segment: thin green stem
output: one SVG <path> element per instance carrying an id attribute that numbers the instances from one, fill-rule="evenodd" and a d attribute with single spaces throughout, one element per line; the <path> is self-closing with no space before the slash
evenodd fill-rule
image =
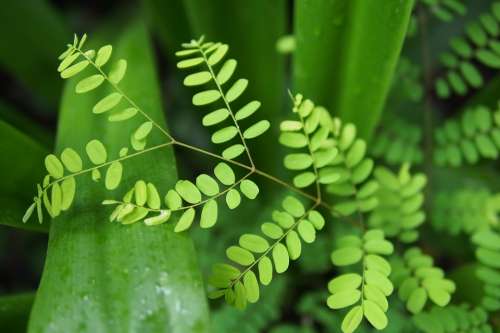
<path id="1" fill-rule="evenodd" d="M 236 283 L 242 279 L 245 274 L 249 271 L 273 250 L 277 244 L 278 244 L 292 231 L 297 227 L 299 223 L 303 221 L 310 211 L 314 210 L 319 204 L 316 201 L 313 206 L 306 211 L 302 216 L 298 218 L 296 222 L 281 235 L 274 243 L 251 264 L 244 269 L 238 276 L 238 277 L 231 281 L 231 282 L 227 289 L 231 289 Z"/>
<path id="2" fill-rule="evenodd" d="M 239 136 L 244 147 L 248 158 L 250 162 L 252 170 L 255 170 L 255 165 L 245 139 L 237 121 L 234 114 L 229 102 L 227 100 L 221 86 L 217 80 L 214 72 L 212 67 L 209 62 L 205 52 L 199 43 L 197 43 L 197 49 L 201 54 L 213 80 L 229 113 L 235 126 L 237 129 Z"/>
<path id="3" fill-rule="evenodd" d="M 57 183 L 61 182 L 68 178 L 78 176 L 92 171 L 98 169 L 105 167 L 113 163 L 126 160 L 146 153 L 162 148 L 172 145 L 173 141 L 168 142 L 154 146 L 119 158 L 114 160 L 109 161 L 99 165 L 89 168 L 84 169 L 75 173 L 70 174 L 62 177 L 51 182 L 46 186 L 42 189 L 45 191 L 50 187 Z"/>

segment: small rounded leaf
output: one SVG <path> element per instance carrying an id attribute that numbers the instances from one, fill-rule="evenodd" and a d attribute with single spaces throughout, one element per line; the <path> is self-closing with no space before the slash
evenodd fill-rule
<path id="1" fill-rule="evenodd" d="M 176 232 L 181 232 L 187 230 L 191 225 L 195 217 L 195 209 L 193 208 L 189 208 L 182 214 L 177 223 L 174 230 Z"/>
<path id="2" fill-rule="evenodd" d="M 200 224 L 201 228 L 209 228 L 216 224 L 218 213 L 218 205 L 216 201 L 212 199 L 205 203 L 202 209 L 200 220 Z"/>
<path id="3" fill-rule="evenodd" d="M 254 124 L 244 131 L 243 135 L 245 139 L 252 139 L 257 137 L 261 135 L 265 132 L 270 128 L 270 122 L 266 120 L 262 120 Z"/>
<path id="4" fill-rule="evenodd" d="M 82 161 L 78 153 L 77 152 L 70 148 L 65 148 L 61 154 L 61 158 L 62 162 L 66 168 L 67 169 L 71 172 L 73 173 L 78 172 L 82 170 Z"/>
<path id="5" fill-rule="evenodd" d="M 235 180 L 235 175 L 233 171 L 229 165 L 223 162 L 220 162 L 214 169 L 215 176 L 216 176 L 219 181 L 223 184 L 227 186 L 234 184 Z"/>
<path id="6" fill-rule="evenodd" d="M 247 198 L 251 199 L 255 199 L 257 196 L 259 192 L 259 188 L 255 182 L 251 181 L 252 180 L 245 179 L 241 182 L 240 186 L 240 190 Z"/>
<path id="7" fill-rule="evenodd" d="M 114 64 L 108 76 L 109 79 L 112 83 L 117 84 L 122 80 L 125 75 L 127 67 L 127 61 L 123 59 L 121 59 L 114 63 Z"/>
<path id="8" fill-rule="evenodd" d="M 196 185 L 198 188 L 204 195 L 209 196 L 213 196 L 219 193 L 219 186 L 215 179 L 210 176 L 206 174 L 200 174 L 196 179 Z"/>
<path id="9" fill-rule="evenodd" d="M 63 166 L 59 159 L 54 154 L 50 154 L 45 157 L 45 166 L 49 174 L 53 177 L 57 179 L 62 177 L 64 175 L 64 171 Z"/>
<path id="10" fill-rule="evenodd" d="M 108 168 L 106 172 L 105 181 L 105 187 L 109 190 L 113 190 L 117 188 L 120 183 L 122 177 L 122 173 L 123 169 L 122 165 L 123 164 L 118 161 L 114 161 Z"/>
<path id="11" fill-rule="evenodd" d="M 112 45 L 105 45 L 98 50 L 96 59 L 95 60 L 95 65 L 99 67 L 102 66 L 107 63 L 112 53 Z"/>
<path id="12" fill-rule="evenodd" d="M 114 92 L 101 99 L 93 108 L 92 112 L 96 114 L 100 114 L 110 110 L 116 106 L 120 102 L 122 98 L 122 94 L 115 92 Z"/>
<path id="13" fill-rule="evenodd" d="M 100 74 L 96 74 L 82 80 L 76 85 L 75 89 L 76 93 L 85 93 L 92 90 L 96 88 L 102 84 L 104 80 L 104 77 Z"/>
<path id="14" fill-rule="evenodd" d="M 387 317 L 380 307 L 374 302 L 369 300 L 364 300 L 363 305 L 364 316 L 365 316 L 372 326 L 379 330 L 383 329 L 387 326 L 388 322 Z"/>
<path id="15" fill-rule="evenodd" d="M 105 163 L 107 159 L 107 153 L 105 148 L 103 144 L 98 140 L 94 139 L 87 143 L 86 147 L 86 151 L 88 156 L 92 163 L 97 165 Z"/>
<path id="16" fill-rule="evenodd" d="M 272 254 L 273 259 L 275 267 L 277 273 L 281 273 L 285 272 L 288 268 L 289 264 L 289 257 L 288 252 L 286 248 L 283 244 L 279 243 L 277 243 L 273 249 Z"/>
<path id="17" fill-rule="evenodd" d="M 232 189 L 228 191 L 226 195 L 226 202 L 229 209 L 234 209 L 238 207 L 240 205 L 241 201 L 241 197 L 239 193 L 236 189 Z"/>
<path id="18" fill-rule="evenodd" d="M 191 182 L 187 180 L 180 180 L 175 184 L 175 189 L 183 199 L 187 202 L 191 204 L 195 204 L 200 202 L 201 200 L 201 194 L 197 187 Z"/>

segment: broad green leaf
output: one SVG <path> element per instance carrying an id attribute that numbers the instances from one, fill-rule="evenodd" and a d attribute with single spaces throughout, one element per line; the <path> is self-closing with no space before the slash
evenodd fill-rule
<path id="1" fill-rule="evenodd" d="M 95 62 L 96 66 L 100 67 L 106 64 L 111 56 L 112 52 L 112 45 L 107 45 L 103 46 L 98 50 L 96 58 L 94 62 Z"/>
<path id="2" fill-rule="evenodd" d="M 150 133 L 153 127 L 153 123 L 150 121 L 148 121 L 141 124 L 134 133 L 134 138 L 137 140 L 144 140 Z"/>
<path id="3" fill-rule="evenodd" d="M 202 209 L 200 220 L 200 224 L 201 228 L 209 228 L 216 224 L 218 213 L 218 205 L 217 203 L 213 198 L 205 203 Z"/>
<path id="4" fill-rule="evenodd" d="M 341 328 L 343 333 L 353 333 L 359 326 L 362 320 L 363 316 L 363 310 L 361 306 L 362 305 L 359 305 L 354 307 L 347 313 L 342 322 Z"/>
<path id="5" fill-rule="evenodd" d="M 248 85 L 248 80 L 244 79 L 238 79 L 233 85 L 227 92 L 225 96 L 227 102 L 230 103 L 236 100 L 245 90 Z"/>
<path id="6" fill-rule="evenodd" d="M 252 271 L 249 271 L 244 275 L 243 279 L 243 283 L 246 291 L 246 295 L 248 302 L 252 303 L 256 303 L 258 301 L 259 297 L 259 287 L 256 276 L 255 275 Z"/>
<path id="7" fill-rule="evenodd" d="M 261 104 L 259 101 L 251 101 L 244 106 L 236 112 L 235 117 L 236 120 L 242 120 L 250 116 L 254 113 L 260 108 Z"/>
<path id="8" fill-rule="evenodd" d="M 86 146 L 86 151 L 88 156 L 92 163 L 97 165 L 105 163 L 107 159 L 107 153 L 105 148 L 103 144 L 98 140 L 94 139 L 94 140 L 89 141 Z"/>
<path id="9" fill-rule="evenodd" d="M 219 186 L 217 182 L 210 176 L 206 174 L 200 174 L 196 179 L 196 185 L 198 188 L 204 195 L 209 196 L 214 196 L 219 193 Z"/>
<path id="10" fill-rule="evenodd" d="M 173 190 L 169 190 L 166 195 L 165 198 L 165 203 L 169 209 L 174 210 L 175 210 L 179 209 L 182 205 L 182 199 L 177 192 Z"/>
<path id="11" fill-rule="evenodd" d="M 225 83 L 230 79 L 233 74 L 235 70 L 237 65 L 237 61 L 233 59 L 228 59 L 230 60 L 226 60 L 226 61 L 222 66 L 216 77 L 217 82 L 221 85 Z"/>
<path id="12" fill-rule="evenodd" d="M 230 166 L 223 162 L 221 162 L 217 164 L 217 165 L 214 169 L 214 173 L 218 180 L 223 184 L 227 186 L 234 184 L 235 180 L 235 175 L 233 171 Z"/>
<path id="13" fill-rule="evenodd" d="M 203 117 L 202 122 L 203 126 L 210 126 L 215 125 L 223 121 L 228 118 L 229 114 L 228 110 L 224 108 L 222 108 L 209 113 Z"/>
<path id="14" fill-rule="evenodd" d="M 228 126 L 217 131 L 212 135 L 211 140 L 213 143 L 217 144 L 224 143 L 233 139 L 238 133 L 238 129 L 234 126 Z"/>
<path id="15" fill-rule="evenodd" d="M 160 209 L 161 205 L 161 201 L 160 196 L 157 189 L 156 188 L 153 183 L 147 183 L 147 198 L 146 202 L 148 207 L 152 209 Z"/>
<path id="16" fill-rule="evenodd" d="M 252 125 L 243 132 L 243 135 L 245 139 L 252 139 L 257 137 L 261 135 L 265 132 L 270 128 L 270 122 L 266 120 L 262 120 Z"/>
<path id="17" fill-rule="evenodd" d="M 93 107 L 92 112 L 96 114 L 98 114 L 103 113 L 112 109 L 117 105 L 118 105 L 122 98 L 122 94 L 115 92 L 114 92 L 103 98 Z"/>
<path id="18" fill-rule="evenodd" d="M 127 67 L 127 61 L 123 59 L 119 59 L 121 60 L 116 61 L 108 75 L 110 82 L 117 84 L 122 80 L 125 75 Z"/>
<path id="19" fill-rule="evenodd" d="M 104 77 L 100 74 L 95 74 L 93 75 L 88 77 L 82 80 L 77 84 L 75 89 L 76 93 L 85 93 L 89 91 L 93 90 L 99 86 L 104 82 Z"/>
<path id="20" fill-rule="evenodd" d="M 305 209 L 303 205 L 299 200 L 294 197 L 290 196 L 288 196 L 283 200 L 282 205 L 282 207 L 289 213 L 293 216 L 297 218 L 301 217 L 305 214 Z"/>
<path id="21" fill-rule="evenodd" d="M 294 53 L 293 75 L 294 89 L 309 97 L 317 103 L 335 111 L 344 121 L 356 123 L 362 138 L 366 139 L 370 137 L 377 124 L 393 79 L 393 75 L 406 34 L 414 2 L 369 2 L 343 4 L 332 1 L 300 1 L 295 3 L 294 29 L 297 47 Z M 371 73 L 373 80 L 366 80 L 366 73 Z M 383 24 L 391 21 L 391 25 Z M 333 72 L 337 73 L 332 77 Z"/>
<path id="22" fill-rule="evenodd" d="M 174 231 L 177 232 L 181 232 L 186 230 L 189 229 L 193 222 L 195 217 L 195 213 L 196 213 L 194 208 L 190 208 L 184 211 L 184 212 L 179 219 L 175 227 Z"/>
<path id="23" fill-rule="evenodd" d="M 74 204 L 82 211 L 63 214 L 51 225 L 50 236 L 44 270 L 30 318 L 28 331 L 39 332 L 58 330 L 65 332 L 132 331 L 161 331 L 166 329 L 173 333 L 190 332 L 194 321 L 199 332 L 209 332 L 206 299 L 192 241 L 183 234 L 175 234 L 172 226 L 167 224 L 153 228 L 140 223 L 124 226 L 117 223 L 108 223 L 110 207 L 99 207 L 98 203 L 110 195 L 103 186 L 96 185 L 87 177 L 80 177 L 78 181 L 79 191 Z M 94 91 L 84 95 L 76 95 L 74 91 L 75 81 L 70 80 L 62 101 L 59 123 L 57 149 L 83 147 L 88 139 L 96 137 L 96 131 L 111 153 L 117 152 L 128 143 L 131 131 L 141 123 L 137 119 L 130 120 L 130 126 L 117 126 L 90 113 L 94 102 L 103 96 Z M 138 105 L 147 106 L 148 115 L 160 124 L 165 125 L 154 61 L 146 27 L 139 22 L 129 22 L 114 50 L 117 57 L 128 59 L 128 75 L 121 81 L 120 86 Z M 122 180 L 123 189 L 132 188 L 136 180 L 143 178 L 167 189 L 174 185 L 177 178 L 172 148 L 158 150 L 127 160 L 127 171 Z M 165 139 L 158 133 L 153 133 L 149 139 L 152 145 L 161 144 Z M 149 316 L 140 300 L 147 300 Z M 176 304 L 182 304 L 182 309 L 176 308 Z M 122 314 L 117 321 L 116 313 Z"/>
<path id="24" fill-rule="evenodd" d="M 361 291 L 354 289 L 350 289 L 348 290 L 344 290 L 333 294 L 328 297 L 327 301 L 327 305 L 332 309 L 341 309 L 349 306 L 354 304 L 360 300 L 361 295 Z"/>
<path id="25" fill-rule="evenodd" d="M 257 253 L 262 253 L 266 251 L 269 247 L 269 245 L 268 241 L 264 238 L 260 236 L 252 234 L 245 234 L 239 237 L 239 245 L 244 248 L 250 251 Z"/>
<path id="26" fill-rule="evenodd" d="M 222 156 L 227 159 L 233 159 L 239 156 L 245 151 L 245 147 L 241 144 L 235 144 L 227 148 L 222 152 Z"/>
<path id="27" fill-rule="evenodd" d="M 187 180 L 180 180 L 175 184 L 175 189 L 180 196 L 187 202 L 191 204 L 195 204 L 200 202 L 201 200 L 201 194 L 197 187 L 191 182 Z"/>
<path id="28" fill-rule="evenodd" d="M 343 290 L 348 290 L 357 289 L 361 286 L 362 278 L 359 274 L 355 273 L 346 273 L 348 274 L 343 274 L 331 280 L 328 284 L 328 288 L 329 292 L 333 294 Z"/>
<path id="29" fill-rule="evenodd" d="M 105 181 L 105 187 L 109 190 L 113 190 L 117 188 L 120 183 L 122 176 L 123 169 L 122 164 L 118 161 L 111 163 L 106 172 Z"/>
<path id="30" fill-rule="evenodd" d="M 257 196 L 259 192 L 259 188 L 255 182 L 251 181 L 252 180 L 244 179 L 240 184 L 240 189 L 243 194 L 248 198 L 251 199 L 255 199 Z"/>
<path id="31" fill-rule="evenodd" d="M 137 114 L 138 110 L 134 107 L 130 107 L 122 110 L 113 112 L 108 118 L 109 122 L 114 122 L 123 121 L 129 119 L 133 117 Z"/>
<path id="32" fill-rule="evenodd" d="M 351 265 L 356 263 L 360 261 L 362 257 L 362 252 L 360 248 L 354 247 L 345 247 L 334 251 L 331 255 L 331 259 L 334 265 L 341 266 Z"/>
<path id="33" fill-rule="evenodd" d="M 232 189 L 228 191 L 226 195 L 226 202 L 229 209 L 234 209 L 238 207 L 240 205 L 241 201 L 241 197 L 239 193 L 236 189 Z"/>
<path id="34" fill-rule="evenodd" d="M 65 148 L 61 154 L 61 160 L 64 165 L 71 173 L 75 173 L 81 171 L 82 169 L 82 162 L 81 158 L 77 152 L 71 148 Z"/>
<path id="35" fill-rule="evenodd" d="M 219 91 L 217 90 L 208 90 L 206 91 L 200 92 L 194 95 L 192 99 L 192 103 L 197 106 L 201 106 L 209 104 L 214 102 L 220 99 L 221 96 Z"/>
<path id="36" fill-rule="evenodd" d="M 76 75 L 82 71 L 89 65 L 89 61 L 85 60 L 83 60 L 67 68 L 63 71 L 60 74 L 63 79 L 66 79 Z"/>
<path id="37" fill-rule="evenodd" d="M 366 318 L 376 329 L 380 330 L 384 329 L 387 325 L 388 321 L 387 317 L 380 307 L 374 302 L 369 300 L 364 300 L 363 305 L 363 311 Z"/>
<path id="38" fill-rule="evenodd" d="M 249 251 L 242 248 L 238 246 L 230 246 L 230 247 L 226 249 L 226 254 L 228 258 L 238 264 L 245 266 L 247 266 L 251 264 L 255 261 L 254 255 Z"/>
<path id="39" fill-rule="evenodd" d="M 289 264 L 289 257 L 288 252 L 285 246 L 281 243 L 277 243 L 274 247 L 272 251 L 272 256 L 274 263 L 276 272 L 281 273 L 285 272 L 288 268 Z"/>
<path id="40" fill-rule="evenodd" d="M 267 257 L 264 257 L 259 261 L 258 265 L 259 277 L 260 282 L 264 285 L 268 285 L 271 282 L 273 274 L 273 269 L 271 260 Z"/>
<path id="41" fill-rule="evenodd" d="M 61 193 L 62 197 L 61 202 L 61 210 L 64 211 L 69 209 L 73 201 L 75 196 L 76 186 L 76 181 L 74 177 L 71 177 L 67 178 L 61 182 Z"/>
<path id="42" fill-rule="evenodd" d="M 45 166 L 48 173 L 53 177 L 57 179 L 61 178 L 64 174 L 64 169 L 62 164 L 58 158 L 54 154 L 50 154 L 46 156 L 45 161 Z"/>

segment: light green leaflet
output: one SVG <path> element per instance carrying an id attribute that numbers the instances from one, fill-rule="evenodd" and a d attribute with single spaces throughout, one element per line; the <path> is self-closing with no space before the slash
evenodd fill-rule
<path id="1" fill-rule="evenodd" d="M 153 123 L 149 121 L 147 121 L 140 125 L 134 133 L 134 138 L 139 141 L 143 140 L 148 136 L 151 131 L 153 127 Z"/>
<path id="2" fill-rule="evenodd" d="M 75 89 L 76 93 L 85 93 L 94 89 L 101 85 L 104 81 L 104 77 L 100 74 L 97 74 L 90 76 L 82 80 L 76 85 Z"/>
<path id="3" fill-rule="evenodd" d="M 240 189 L 243 194 L 248 198 L 251 199 L 255 199 L 259 193 L 259 189 L 256 183 L 250 180 L 246 179 L 240 183 Z"/>
<path id="4" fill-rule="evenodd" d="M 218 90 L 208 90 L 195 94 L 192 99 L 192 103 L 197 106 L 201 106 L 209 104 L 214 102 L 218 100 L 221 96 Z"/>
<path id="5" fill-rule="evenodd" d="M 227 92 L 225 96 L 226 99 L 228 103 L 230 103 L 234 101 L 244 92 L 248 85 L 248 80 L 244 79 L 238 79 L 233 85 Z"/>
<path id="6" fill-rule="evenodd" d="M 244 248 L 252 252 L 258 253 L 262 253 L 266 251 L 269 247 L 269 245 L 268 241 L 264 238 L 260 236 L 251 234 L 245 234 L 240 237 L 239 241 L 239 245 Z"/>
<path id="7" fill-rule="evenodd" d="M 241 144 L 235 144 L 227 148 L 222 152 L 222 156 L 227 159 L 233 159 L 239 156 L 245 151 L 245 147 Z"/>
<path id="8" fill-rule="evenodd" d="M 67 68 L 81 55 L 78 53 L 74 53 L 74 54 L 67 56 L 59 65 L 57 69 L 60 72 L 64 71 Z"/>
<path id="9" fill-rule="evenodd" d="M 230 60 L 226 60 L 226 61 L 221 68 L 216 77 L 217 82 L 221 85 L 222 85 L 228 81 L 232 76 L 235 70 L 237 65 L 237 61 L 233 59 L 228 59 Z"/>
<path id="10" fill-rule="evenodd" d="M 191 225 L 195 217 L 196 212 L 194 208 L 189 208 L 182 214 L 177 223 L 174 230 L 176 232 L 181 232 L 187 230 Z"/>
<path id="11" fill-rule="evenodd" d="M 96 59 L 95 60 L 95 65 L 99 67 L 105 65 L 111 56 L 112 50 L 112 46 L 110 45 L 105 45 L 98 50 Z"/>
<path id="12" fill-rule="evenodd" d="M 217 165 L 214 169 L 215 176 L 216 176 L 219 181 L 223 184 L 227 186 L 229 186 L 235 183 L 235 175 L 233 171 L 230 166 L 223 162 L 221 162 L 217 164 Z"/>
<path id="13" fill-rule="evenodd" d="M 253 254 L 249 251 L 242 248 L 238 246 L 231 246 L 226 250 L 226 254 L 228 258 L 236 263 L 244 266 L 249 265 L 253 263 L 255 259 Z"/>
<path id="14" fill-rule="evenodd" d="M 94 139 L 87 143 L 86 147 L 86 151 L 88 156 L 92 163 L 97 165 L 105 163 L 107 159 L 107 153 L 105 148 L 103 144 L 98 140 Z"/>
<path id="15" fill-rule="evenodd" d="M 203 126 L 210 126 L 215 125 L 225 120 L 229 116 L 229 112 L 227 109 L 223 108 L 211 112 L 203 117 L 202 122 Z"/>
<path id="16" fill-rule="evenodd" d="M 209 228 L 216 224 L 218 212 L 218 205 L 216 201 L 212 199 L 205 203 L 202 209 L 200 220 L 200 224 L 201 228 Z"/>
<path id="17" fill-rule="evenodd" d="M 175 184 L 175 189 L 182 198 L 183 199 L 187 202 L 191 204 L 195 204 L 200 202 L 201 200 L 201 194 L 197 187 L 191 182 L 187 180 L 180 180 Z"/>
<path id="18" fill-rule="evenodd" d="M 241 197 L 239 193 L 236 189 L 232 189 L 228 191 L 226 195 L 226 202 L 229 209 L 234 209 L 238 207 L 240 205 L 241 201 Z"/>
<path id="19" fill-rule="evenodd" d="M 251 101 L 236 112 L 235 117 L 236 120 L 242 120 L 252 115 L 256 111 L 260 108 L 261 104 L 259 101 Z"/>
<path id="20" fill-rule="evenodd" d="M 66 79 L 76 75 L 82 71 L 88 66 L 89 62 L 90 61 L 84 60 L 81 61 L 67 68 L 63 71 L 61 73 L 61 78 Z"/>
<path id="21" fill-rule="evenodd" d="M 77 152 L 70 148 L 65 148 L 61 154 L 61 160 L 64 165 L 70 172 L 74 173 L 78 172 L 82 170 L 82 162 L 81 158 L 78 154 Z"/>
<path id="22" fill-rule="evenodd" d="M 160 209 L 161 205 L 161 201 L 160 196 L 157 189 L 156 188 L 153 183 L 147 183 L 147 200 L 146 202 L 148 207 L 152 209 Z"/>
<path id="23" fill-rule="evenodd" d="M 163 210 L 159 215 L 147 218 L 144 221 L 145 224 L 149 226 L 158 225 L 167 222 L 171 215 L 171 211 L 169 210 Z"/>
<path id="24" fill-rule="evenodd" d="M 133 117 L 137 114 L 138 110 L 133 107 L 129 107 L 131 108 L 127 108 L 120 111 L 113 112 L 108 118 L 109 121 L 112 122 L 124 121 Z"/>
<path id="25" fill-rule="evenodd" d="M 224 44 L 221 44 L 217 49 L 208 59 L 208 64 L 212 66 L 218 63 L 224 57 L 227 52 L 229 48 L 228 45 Z"/>
<path id="26" fill-rule="evenodd" d="M 135 201 L 138 206 L 142 206 L 146 203 L 147 199 L 147 186 L 145 182 L 146 181 L 140 180 L 135 183 L 134 188 Z"/>
<path id="27" fill-rule="evenodd" d="M 211 176 L 204 174 L 200 174 L 196 179 L 196 185 L 198 188 L 204 195 L 209 196 L 213 196 L 219 193 L 219 186 L 217 182 Z"/>
<path id="28" fill-rule="evenodd" d="M 257 137 L 261 135 L 265 132 L 270 128 L 270 122 L 266 120 L 262 120 L 254 124 L 244 131 L 243 135 L 245 139 L 252 139 Z"/>
<path id="29" fill-rule="evenodd" d="M 279 243 L 277 243 L 273 249 L 272 253 L 272 257 L 274 262 L 275 268 L 277 273 L 282 273 L 286 271 L 288 269 L 289 265 L 289 258 L 288 253 L 286 248 L 283 244 Z"/>
<path id="30" fill-rule="evenodd" d="M 258 301 L 259 297 L 259 287 L 256 276 L 255 275 L 252 271 L 248 271 L 244 276 L 243 279 L 243 283 L 246 294 L 247 301 L 251 303 L 255 303 Z"/>
<path id="31" fill-rule="evenodd" d="M 186 68 L 193 67 L 203 63 L 204 59 L 202 57 L 198 57 L 196 58 L 195 58 L 183 60 L 177 63 L 177 68 L 181 69 Z"/>
<path id="32" fill-rule="evenodd" d="M 121 93 L 114 92 L 103 98 L 95 105 L 93 109 L 93 113 L 98 114 L 103 113 L 110 110 L 116 106 L 121 101 L 122 97 Z"/>
<path id="33" fill-rule="evenodd" d="M 213 143 L 218 144 L 224 143 L 233 139 L 238 133 L 238 129 L 234 126 L 229 126 L 224 128 L 217 131 L 212 135 L 211 140 Z"/>
<path id="34" fill-rule="evenodd" d="M 109 190 L 113 190 L 117 188 L 120 183 L 122 176 L 123 169 L 122 164 L 118 161 L 114 161 L 108 168 L 106 172 L 105 181 L 105 187 Z"/>
<path id="35" fill-rule="evenodd" d="M 211 72 L 205 71 L 196 73 L 188 75 L 185 79 L 184 78 L 183 84 L 187 86 L 195 86 L 202 85 L 210 81 L 212 77 L 210 73 Z"/>
<path id="36" fill-rule="evenodd" d="M 177 192 L 173 190 L 169 190 L 165 196 L 165 203 L 168 208 L 172 210 L 176 210 L 180 208 L 182 205 L 182 199 Z"/>
<path id="37" fill-rule="evenodd" d="M 45 166 L 49 174 L 53 177 L 57 179 L 62 177 L 64 175 L 64 171 L 63 166 L 59 159 L 54 154 L 50 154 L 46 156 L 45 161 Z"/>
<path id="38" fill-rule="evenodd" d="M 117 84 L 122 80 L 125 75 L 127 67 L 127 61 L 123 59 L 121 59 L 114 63 L 114 64 L 108 76 L 109 81 L 115 84 Z"/>
<path id="39" fill-rule="evenodd" d="M 69 209 L 74 199 L 76 188 L 76 182 L 74 177 L 70 177 L 61 182 L 61 193 L 62 197 L 61 202 L 61 210 L 65 211 Z"/>

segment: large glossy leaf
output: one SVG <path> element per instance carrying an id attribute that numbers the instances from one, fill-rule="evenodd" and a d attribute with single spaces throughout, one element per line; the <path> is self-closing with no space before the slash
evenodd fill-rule
<path id="1" fill-rule="evenodd" d="M 2 212 L 0 215 L 0 224 L 8 225 L 31 230 L 43 231 L 48 232 L 48 223 L 40 225 L 34 218 L 26 223 L 22 223 L 22 217 L 27 207 L 32 203 L 34 194 L 36 196 L 36 183 L 42 181 L 44 174 L 43 161 L 46 154 L 48 154 L 48 149 L 7 123 L 0 121 L 0 156 L 2 156 L 0 164 L 0 172 L 4 175 L 0 189 L 0 207 L 2 207 Z"/>
<path id="2" fill-rule="evenodd" d="M 108 217 L 110 211 L 100 205 L 100 201 L 114 192 L 107 192 L 102 184 L 94 184 L 89 177 L 79 178 L 79 187 L 73 208 L 53 221 L 50 232 L 49 245 L 44 271 L 33 309 L 29 327 L 30 332 L 204 332 L 208 329 L 207 306 L 192 242 L 186 234 L 173 233 L 173 223 L 152 227 L 139 223 L 125 226 L 109 222 Z M 86 141 L 96 137 L 106 143 L 111 155 L 117 156 L 118 150 L 129 142 L 129 134 L 143 122 L 139 117 L 120 124 L 110 123 L 91 112 L 92 106 L 103 91 L 82 96 L 74 94 L 75 81 L 71 81 L 66 88 L 62 102 L 58 133 L 57 152 L 69 144 L 82 154 Z M 128 59 L 129 72 L 120 85 L 151 117 L 161 124 L 165 124 L 162 114 L 159 91 L 149 40 L 143 23 L 132 23 L 115 47 L 115 56 Z M 124 172 L 120 189 L 115 191 L 117 196 L 133 185 L 139 177 L 155 183 L 159 188 L 171 188 L 176 180 L 176 169 L 172 150 L 164 149 L 124 163 Z M 164 138 L 156 131 L 148 137 L 149 144 L 157 144 Z"/>
<path id="3" fill-rule="evenodd" d="M 412 0 L 401 1 L 397 0 L 377 1 L 351 0 L 305 0 L 296 2 L 295 13 L 295 29 L 297 44 L 294 60 L 294 89 L 313 99 L 319 104 L 328 106 L 332 112 L 341 116 L 344 120 L 356 123 L 361 138 L 369 138 L 377 123 L 387 95 L 397 60 L 403 43 L 413 4 Z"/>
<path id="4" fill-rule="evenodd" d="M 276 122 L 283 108 L 284 78 L 284 57 L 276 51 L 275 44 L 278 38 L 285 34 L 286 22 L 286 2 L 282 0 L 269 1 L 265 0 L 216 0 L 212 1 L 198 0 L 184 0 L 185 8 L 194 36 L 206 35 L 207 40 L 220 41 L 228 44 L 230 48 L 227 57 L 236 59 L 238 63 L 234 77 L 248 79 L 249 84 L 244 96 L 240 98 L 242 106 L 252 99 L 259 99 L 262 103 L 260 118 L 264 117 L 272 122 Z M 271 130 L 269 133 L 260 138 L 256 144 L 249 143 L 256 152 L 256 158 L 259 166 L 265 169 L 272 170 L 278 165 L 265 156 L 273 155 L 276 146 L 258 144 L 264 140 L 273 140 Z"/>
<path id="5" fill-rule="evenodd" d="M 4 295 L 0 297 L 0 321 L 3 332 L 16 333 L 26 332 L 27 324 L 31 308 L 34 298 L 34 293 L 21 293 L 23 294 Z"/>
<path id="6" fill-rule="evenodd" d="M 47 0 L 29 0 L 27 1 L 3 1 L 0 13 L 0 21 L 3 27 L 0 31 L 0 66 L 15 78 L 20 81 L 26 86 L 37 96 L 41 97 L 40 101 L 48 102 L 51 107 L 56 105 L 62 85 L 57 75 L 53 75 L 53 71 L 57 66 L 57 57 L 72 34 L 67 28 L 62 18 Z M 55 110 L 54 107 L 47 110 Z"/>

